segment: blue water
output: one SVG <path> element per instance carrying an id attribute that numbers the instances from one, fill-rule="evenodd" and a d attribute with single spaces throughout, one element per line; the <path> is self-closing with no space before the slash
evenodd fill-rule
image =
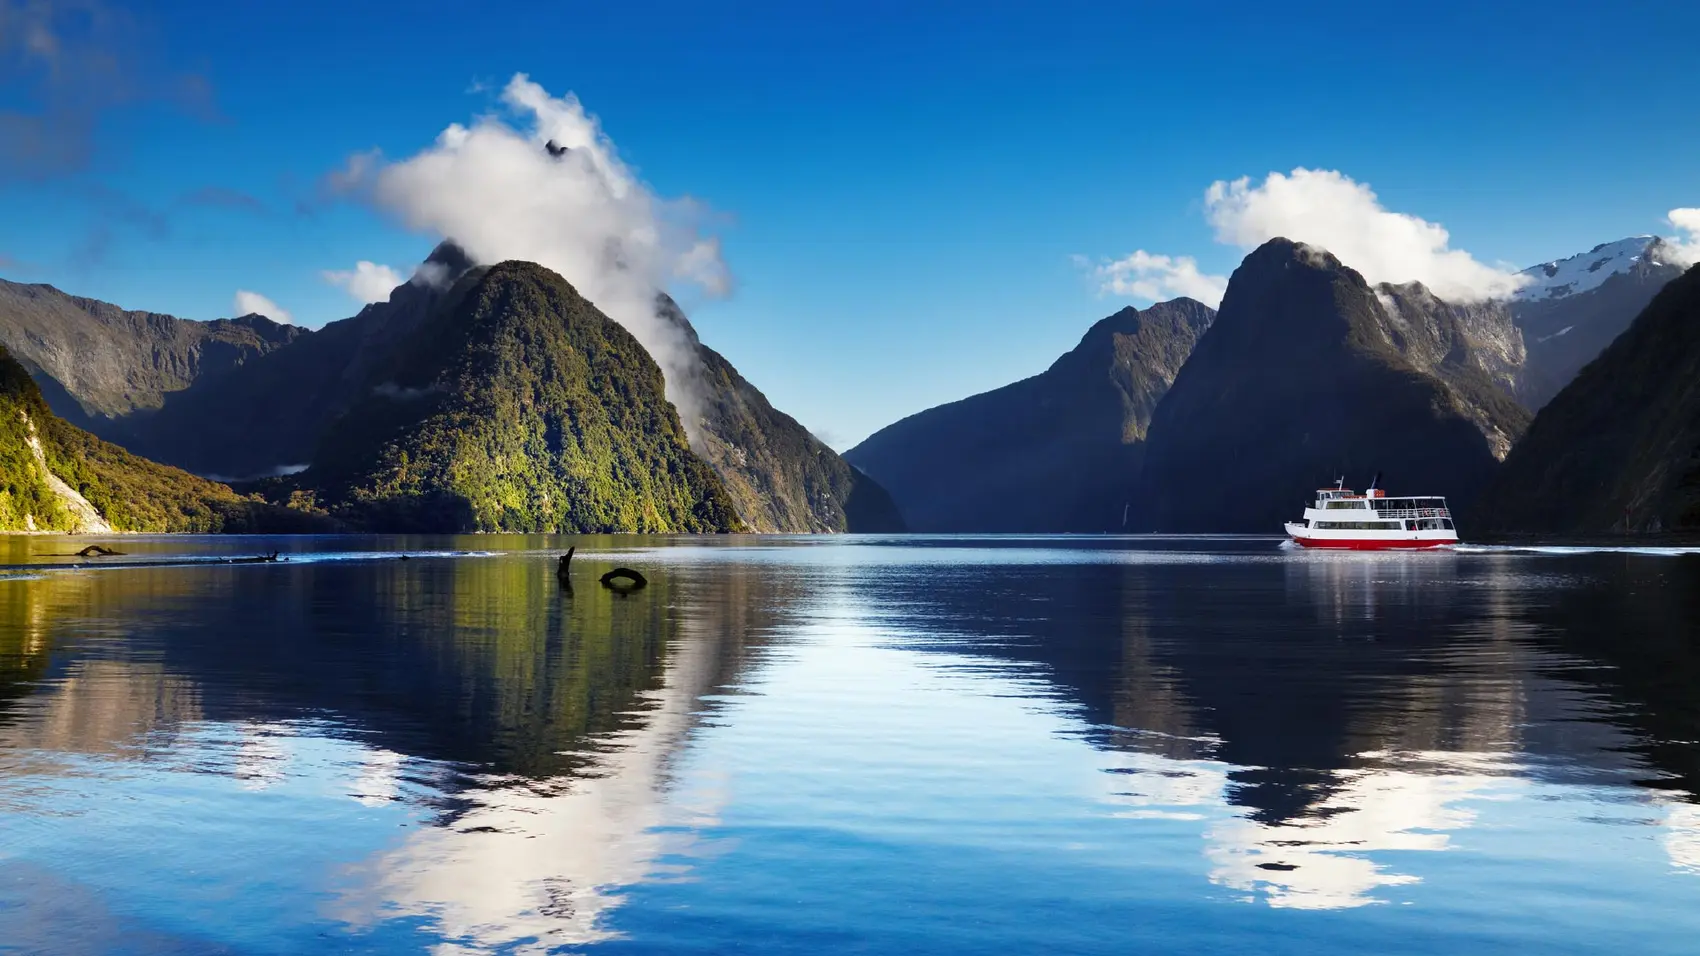
<path id="1" fill-rule="evenodd" d="M 1268 539 L 965 538 L 133 538 L 108 542 L 129 554 L 89 561 L 64 556 L 86 541 L 25 536 L 0 540 L 0 952 L 39 953 L 1337 953 L 1697 953 L 1700 941 L 1700 555 L 1579 549 L 1481 549 L 1408 555 L 1295 553 Z M 645 571 L 651 587 L 625 596 L 598 587 L 596 576 L 618 563 Z M 556 581 L 555 554 L 578 545 L 571 588 Z M 275 550 L 277 564 L 185 563 Z"/>

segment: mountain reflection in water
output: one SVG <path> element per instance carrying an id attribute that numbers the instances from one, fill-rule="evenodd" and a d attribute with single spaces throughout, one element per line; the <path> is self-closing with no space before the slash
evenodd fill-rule
<path id="1" fill-rule="evenodd" d="M 284 565 L 54 570 L 0 580 L 0 937 L 23 951 L 277 952 L 340 948 L 378 952 L 597 949 L 795 952 L 1129 951 L 1143 945 L 1204 951 L 1451 951 L 1510 946 L 1681 952 L 1700 928 L 1700 558 L 1608 552 L 1316 556 L 1249 539 L 973 538 L 578 539 L 579 586 L 559 588 L 548 538 L 276 540 L 240 546 L 295 551 Z M 595 575 L 616 562 L 646 569 L 652 587 L 623 597 L 595 586 Z M 69 547 L 35 537 L 10 542 L 10 565 Z M 136 551 L 184 549 L 186 539 L 137 539 Z M 396 559 L 400 550 L 493 553 Z"/>

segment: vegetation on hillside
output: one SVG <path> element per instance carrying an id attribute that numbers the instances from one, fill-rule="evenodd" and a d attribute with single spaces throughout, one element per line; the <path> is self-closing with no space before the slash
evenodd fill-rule
<path id="1" fill-rule="evenodd" d="M 29 445 L 31 420 L 41 418 L 49 414 L 36 386 L 22 367 L 0 346 L 0 530 L 75 530 L 77 520 L 61 503 L 48 484 Z"/>
<path id="2" fill-rule="evenodd" d="M 464 275 L 389 366 L 375 369 L 364 397 L 329 431 L 302 482 L 335 515 L 356 527 L 425 531 L 697 532 L 735 530 L 742 526 L 718 476 L 690 450 L 676 412 L 664 397 L 661 370 L 632 335 L 600 312 L 559 276 L 532 263 L 508 262 Z"/>
<path id="3" fill-rule="evenodd" d="M 24 367 L 0 347 L 0 530 L 85 531 L 83 520 L 50 485 L 49 473 L 82 496 L 114 530 L 133 532 L 197 532 L 291 530 L 300 526 L 300 519 L 257 501 L 243 498 L 226 486 L 144 459 L 78 429 L 54 415 Z M 41 460 L 30 445 L 32 437 L 40 443 Z"/>

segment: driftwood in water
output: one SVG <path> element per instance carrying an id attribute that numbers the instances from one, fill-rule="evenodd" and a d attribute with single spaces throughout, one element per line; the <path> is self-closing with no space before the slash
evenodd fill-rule
<path id="1" fill-rule="evenodd" d="M 99 545 L 89 545 L 74 554 L 83 558 L 102 556 L 115 556 L 125 554 Z"/>
<path id="2" fill-rule="evenodd" d="M 647 579 L 638 571 L 622 567 L 617 567 L 601 576 L 599 580 L 603 586 L 614 590 L 629 591 L 640 589 L 647 585 Z"/>
<path id="3" fill-rule="evenodd" d="M 570 564 L 576 550 L 576 546 L 571 546 L 565 555 L 560 556 L 556 572 L 558 580 L 563 586 L 570 587 Z"/>
<path id="4" fill-rule="evenodd" d="M 280 553 L 275 551 L 267 555 L 248 557 L 232 558 L 226 559 L 225 563 L 237 564 L 260 563 L 272 563 L 280 561 Z"/>

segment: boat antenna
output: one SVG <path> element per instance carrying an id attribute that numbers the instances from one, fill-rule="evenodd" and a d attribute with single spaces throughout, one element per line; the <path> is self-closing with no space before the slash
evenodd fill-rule
<path id="1" fill-rule="evenodd" d="M 1380 478 L 1382 473 L 1378 470 L 1372 479 L 1369 487 L 1372 491 L 1378 487 Z"/>

